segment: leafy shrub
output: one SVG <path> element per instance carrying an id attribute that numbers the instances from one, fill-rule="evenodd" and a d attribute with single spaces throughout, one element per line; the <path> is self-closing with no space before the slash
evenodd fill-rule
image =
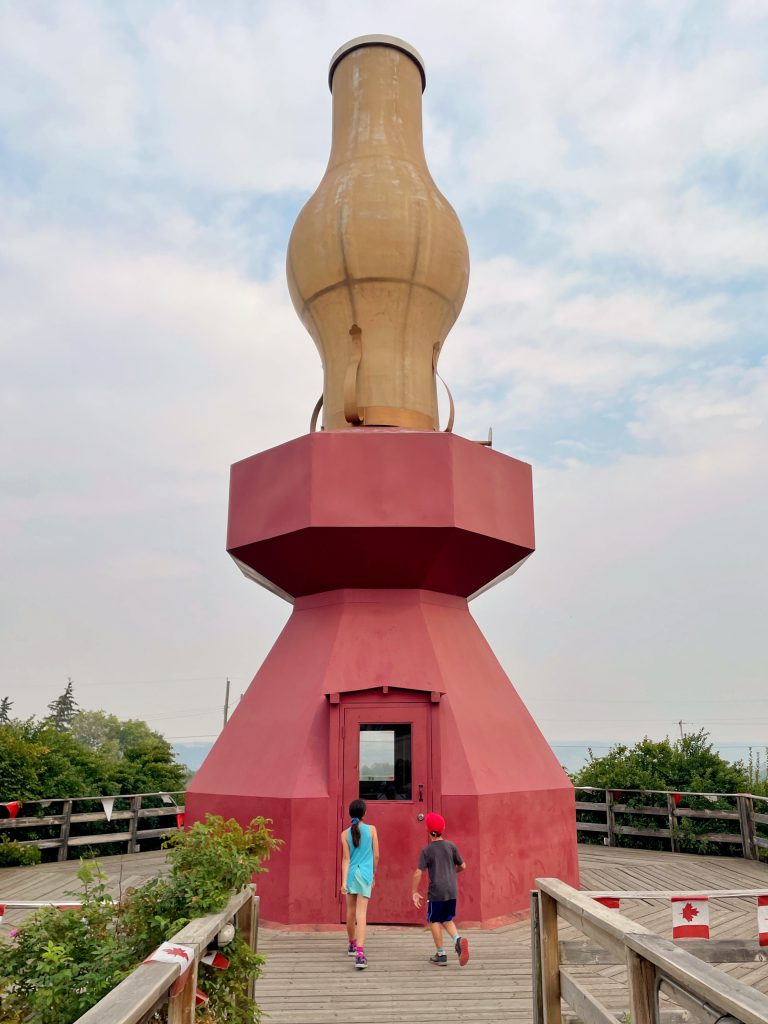
<path id="1" fill-rule="evenodd" d="M 0 838 L 0 867 L 25 866 L 39 864 L 42 858 L 40 850 L 35 847 L 21 845 L 18 841 L 10 840 L 4 833 Z"/>
<path id="2" fill-rule="evenodd" d="M 83 862 L 80 871 L 82 909 L 68 911 L 45 908 L 26 921 L 11 942 L 0 944 L 0 1023 L 33 1020 L 38 1024 L 71 1024 L 113 988 L 158 946 L 196 917 L 224 909 L 232 894 L 248 882 L 254 873 L 265 870 L 261 862 L 282 844 L 270 834 L 270 819 L 256 818 L 245 830 L 233 820 L 208 816 L 205 823 L 196 823 L 186 832 L 175 834 L 169 842 L 170 872 L 126 893 L 118 904 L 109 901 L 103 875 L 95 862 Z M 201 966 L 200 981 L 210 1000 L 205 1010 L 209 1020 L 238 1024 L 252 1024 L 261 1018 L 257 1005 L 245 994 L 243 980 L 258 976 L 263 959 L 237 939 L 225 949 L 231 965 L 225 973 Z M 154 1019 L 165 1020 L 164 1010 Z"/>

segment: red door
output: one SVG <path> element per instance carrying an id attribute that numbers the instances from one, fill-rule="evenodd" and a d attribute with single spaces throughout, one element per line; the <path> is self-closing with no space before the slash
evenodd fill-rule
<path id="1" fill-rule="evenodd" d="M 362 798 L 367 804 L 366 823 L 377 826 L 380 847 L 380 860 L 368 912 L 368 920 L 373 923 L 409 924 L 423 921 L 423 911 L 416 911 L 411 900 L 411 876 L 417 865 L 419 852 L 426 840 L 423 818 L 431 808 L 431 780 L 430 705 L 415 703 L 387 703 L 368 706 L 358 704 L 343 709 L 342 810 L 342 828 L 349 826 L 348 806 L 353 799 Z M 345 906 L 342 900 L 342 920 L 345 920 Z"/>

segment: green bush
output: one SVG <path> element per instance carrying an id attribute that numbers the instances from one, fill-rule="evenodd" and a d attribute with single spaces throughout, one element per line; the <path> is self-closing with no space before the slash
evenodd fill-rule
<path id="1" fill-rule="evenodd" d="M 0 867 L 26 866 L 39 864 L 42 858 L 40 850 L 35 847 L 21 845 L 18 841 L 10 840 L 6 835 L 0 835 Z"/>
<path id="2" fill-rule="evenodd" d="M 119 904 L 109 901 L 103 876 L 95 862 L 82 863 L 80 873 L 82 908 L 73 912 L 46 908 L 25 921 L 14 938 L 0 945 L 0 1023 L 33 1020 L 38 1024 L 72 1024 L 135 968 L 158 946 L 196 917 L 222 910 L 232 895 L 264 868 L 262 862 L 282 844 L 270 834 L 270 819 L 256 818 L 245 830 L 234 821 L 208 816 L 205 823 L 196 823 L 186 832 L 175 834 L 169 842 L 170 873 L 127 893 Z M 200 984 L 210 999 L 206 1009 L 210 1020 L 226 1021 L 230 1024 L 251 1024 L 261 1019 L 257 1004 L 244 994 L 243 979 L 258 976 L 263 960 L 238 939 L 225 948 L 231 968 L 221 973 L 201 965 Z M 156 1021 L 165 1020 L 164 1010 L 157 1012 Z"/>

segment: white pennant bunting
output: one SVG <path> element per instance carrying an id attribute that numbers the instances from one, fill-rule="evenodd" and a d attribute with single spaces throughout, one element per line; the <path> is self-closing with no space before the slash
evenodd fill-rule
<path id="1" fill-rule="evenodd" d="M 172 805 L 176 803 L 173 798 L 169 794 L 165 793 L 161 793 L 160 796 L 163 803 Z"/>
<path id="2" fill-rule="evenodd" d="M 110 823 L 115 801 L 113 797 L 102 797 L 101 801 L 107 821 Z"/>

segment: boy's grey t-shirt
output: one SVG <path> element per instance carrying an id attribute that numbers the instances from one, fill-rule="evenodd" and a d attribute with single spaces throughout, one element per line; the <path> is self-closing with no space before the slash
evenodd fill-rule
<path id="1" fill-rule="evenodd" d="M 420 854 L 418 865 L 419 870 L 427 870 L 429 874 L 429 885 L 427 897 L 428 901 L 441 901 L 457 898 L 458 891 L 456 873 L 456 868 L 464 862 L 455 844 L 447 840 L 433 841 L 423 848 Z"/>

